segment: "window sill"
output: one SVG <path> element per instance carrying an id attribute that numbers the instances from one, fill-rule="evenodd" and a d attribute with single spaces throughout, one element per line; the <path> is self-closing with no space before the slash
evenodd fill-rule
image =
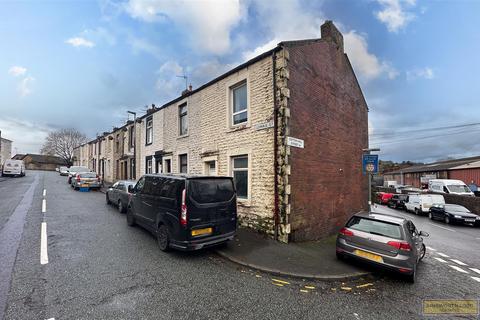
<path id="1" fill-rule="evenodd" d="M 146 143 L 145 146 L 149 146 L 153 144 L 153 142 L 149 143 Z"/>
<path id="2" fill-rule="evenodd" d="M 250 208 L 251 206 L 251 199 L 247 198 L 246 199 L 244 198 L 237 198 L 237 204 L 239 207 Z"/>
<path id="3" fill-rule="evenodd" d="M 249 123 L 245 123 L 243 124 L 239 124 L 234 126 L 230 126 L 227 131 L 227 133 L 231 132 L 235 132 L 247 129 L 251 127 Z"/>
<path id="4" fill-rule="evenodd" d="M 177 137 L 177 139 L 181 139 L 189 137 L 189 134 L 185 134 L 187 135 L 181 135 Z"/>

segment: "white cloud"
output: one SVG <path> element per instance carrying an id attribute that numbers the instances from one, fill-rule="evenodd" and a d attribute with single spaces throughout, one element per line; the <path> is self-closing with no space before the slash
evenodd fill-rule
<path id="1" fill-rule="evenodd" d="M 185 84 L 184 79 L 177 76 L 184 76 L 184 69 L 175 61 L 167 61 L 161 66 L 157 72 L 158 76 L 155 86 L 156 89 L 161 98 L 165 101 L 176 97 L 180 95 L 183 90 L 185 90 Z"/>
<path id="2" fill-rule="evenodd" d="M 98 27 L 94 29 L 87 29 L 82 32 L 81 35 L 87 38 L 92 39 L 93 39 L 91 42 L 92 44 L 100 42 L 105 42 L 109 45 L 112 46 L 116 44 L 116 37 L 108 30 L 102 27 Z M 91 41 L 86 41 L 89 42 Z"/>
<path id="3" fill-rule="evenodd" d="M 13 76 L 22 76 L 26 73 L 27 69 L 25 67 L 19 66 L 13 66 L 9 69 L 8 73 Z"/>
<path id="4" fill-rule="evenodd" d="M 52 129 L 46 126 L 24 120 L 7 117 L 2 117 L 0 120 L 0 128 L 2 128 L 2 136 L 11 140 L 13 140 L 12 154 L 21 153 L 38 153 L 47 135 Z"/>
<path id="5" fill-rule="evenodd" d="M 267 51 L 272 49 L 277 46 L 277 44 L 282 41 L 276 38 L 272 40 L 271 40 L 264 44 L 253 49 L 254 50 L 249 50 L 245 51 L 242 55 L 244 60 L 247 61 Z"/>
<path id="6" fill-rule="evenodd" d="M 134 53 L 137 54 L 141 52 L 144 52 L 149 54 L 157 58 L 161 58 L 161 51 L 160 47 L 157 46 L 147 40 L 143 38 L 138 38 L 130 35 L 127 41 L 128 43 L 132 48 Z"/>
<path id="7" fill-rule="evenodd" d="M 359 75 L 362 78 L 366 81 L 377 78 L 382 75 L 386 75 L 389 79 L 393 79 L 398 76 L 398 72 L 393 68 L 389 62 L 381 60 L 373 54 L 368 51 L 368 44 L 366 38 L 362 35 L 353 30 L 352 30 L 344 34 L 345 50 L 355 70 Z"/>
<path id="8" fill-rule="evenodd" d="M 433 79 L 435 76 L 434 70 L 433 69 L 429 67 L 424 67 L 426 68 L 419 68 L 407 71 L 406 74 L 407 80 L 414 80 L 418 78 L 423 78 L 429 80 Z"/>
<path id="9" fill-rule="evenodd" d="M 125 6 L 125 10 L 134 18 L 149 22 L 160 22 L 170 20 L 180 28 L 192 43 L 192 47 L 211 53 L 220 54 L 227 52 L 230 48 L 230 32 L 240 21 L 245 13 L 241 7 L 239 0 L 206 0 L 202 1 L 172 0 L 158 0 L 154 1 L 134 0 L 130 0 Z"/>
<path id="10" fill-rule="evenodd" d="M 411 21 L 415 18 L 415 15 L 411 12 L 406 9 L 409 7 L 414 7 L 416 0 L 377 0 L 382 8 L 382 10 L 375 12 L 376 18 L 387 26 L 387 29 L 391 32 L 397 32 L 404 27 Z"/>
<path id="11" fill-rule="evenodd" d="M 64 42 L 75 47 L 86 47 L 90 48 L 95 46 L 96 45 L 92 42 L 84 38 L 80 37 L 73 37 L 69 39 Z"/>
<path id="12" fill-rule="evenodd" d="M 18 87 L 18 91 L 19 91 L 21 97 L 25 97 L 31 94 L 32 92 L 32 91 L 31 87 L 35 81 L 35 78 L 31 76 L 27 76 L 21 81 Z"/>

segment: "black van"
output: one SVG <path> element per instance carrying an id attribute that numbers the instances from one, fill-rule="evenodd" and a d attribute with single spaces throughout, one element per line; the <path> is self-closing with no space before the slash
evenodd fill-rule
<path id="1" fill-rule="evenodd" d="M 183 250 L 195 250 L 225 242 L 233 239 L 237 226 L 237 217 L 236 194 L 233 179 L 229 177 L 176 175 L 162 174 L 148 174 L 141 177 L 135 186 L 128 187 L 131 194 L 127 209 L 127 223 L 131 226 L 137 224 L 151 231 L 157 238 L 158 244 L 161 250 L 165 251 L 171 248 Z"/>

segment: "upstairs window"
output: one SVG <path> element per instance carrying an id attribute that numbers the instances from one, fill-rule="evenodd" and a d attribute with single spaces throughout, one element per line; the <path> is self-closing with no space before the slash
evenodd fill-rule
<path id="1" fill-rule="evenodd" d="M 148 118 L 146 121 L 146 143 L 147 145 L 152 144 L 153 140 L 153 120 L 152 118 Z"/>
<path id="2" fill-rule="evenodd" d="M 232 124 L 235 125 L 241 124 L 247 122 L 248 118 L 247 93 L 247 82 L 242 82 L 242 83 L 233 87 L 232 88 Z"/>
<path id="3" fill-rule="evenodd" d="M 180 136 L 187 135 L 188 133 L 188 126 L 187 109 L 187 105 L 186 103 L 180 106 L 179 107 L 179 134 Z"/>

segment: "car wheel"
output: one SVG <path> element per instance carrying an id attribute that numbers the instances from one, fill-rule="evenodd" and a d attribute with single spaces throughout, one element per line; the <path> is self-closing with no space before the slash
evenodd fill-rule
<path id="1" fill-rule="evenodd" d="M 168 251 L 169 247 L 169 243 L 170 239 L 169 240 L 168 230 L 166 226 L 164 225 L 160 225 L 157 231 L 157 242 L 160 249 L 160 250 L 164 251 Z"/>
<path id="2" fill-rule="evenodd" d="M 127 208 L 126 218 L 127 222 L 128 225 L 132 227 L 135 226 L 135 219 L 133 215 L 133 213 L 131 209 L 132 208 Z"/>
<path id="3" fill-rule="evenodd" d="M 413 268 L 413 272 L 407 276 L 407 280 L 411 283 L 415 283 L 416 279 L 416 275 L 417 271 L 416 272 L 417 267 L 416 263 Z"/>
<path id="4" fill-rule="evenodd" d="M 449 216 L 447 216 L 449 215 L 445 216 L 445 222 L 446 224 L 450 224 L 451 222 Z"/>
<path id="5" fill-rule="evenodd" d="M 336 258 L 339 260 L 344 260 L 344 258 L 345 258 L 343 254 L 339 252 L 336 252 Z"/>
<path id="6" fill-rule="evenodd" d="M 120 213 L 124 213 L 125 211 L 125 207 L 124 209 L 123 203 L 120 199 L 118 202 L 118 210 Z"/>
<path id="7" fill-rule="evenodd" d="M 106 201 L 107 205 L 111 205 L 111 202 L 109 198 L 108 193 L 106 195 Z"/>
<path id="8" fill-rule="evenodd" d="M 426 248 L 425 244 L 422 244 L 422 247 L 420 253 L 419 261 L 421 261 L 424 257 L 426 253 Z"/>
<path id="9" fill-rule="evenodd" d="M 428 216 L 430 220 L 434 220 L 433 216 L 431 212 L 429 212 Z"/>

